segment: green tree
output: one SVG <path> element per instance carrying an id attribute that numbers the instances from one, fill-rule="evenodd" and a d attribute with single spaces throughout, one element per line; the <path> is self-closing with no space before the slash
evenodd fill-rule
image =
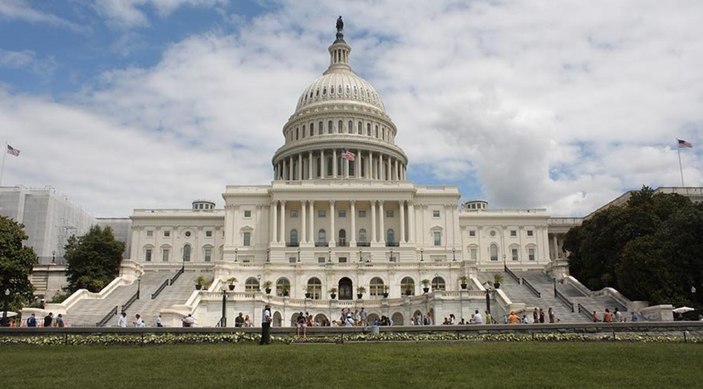
<path id="1" fill-rule="evenodd" d="M 2 294 L 7 289 L 11 290 L 10 305 L 10 310 L 19 310 L 20 308 L 33 300 L 33 287 L 29 281 L 29 277 L 32 271 L 33 266 L 37 263 L 37 257 L 32 248 L 23 245 L 23 242 L 28 238 L 24 231 L 24 226 L 4 216 L 0 216 L 0 285 Z"/>
<path id="2" fill-rule="evenodd" d="M 703 248 L 700 238 L 703 234 L 703 206 L 693 204 L 689 198 L 675 194 L 656 194 L 650 188 L 644 187 L 639 191 L 634 192 L 624 206 L 613 206 L 598 212 L 580 226 L 572 229 L 567 233 L 564 248 L 569 251 L 571 273 L 592 289 L 599 289 L 606 286 L 614 287 L 630 298 L 647 300 L 653 303 L 700 304 L 700 284 L 703 279 L 703 266 L 697 256 Z M 698 289 L 695 297 L 691 292 L 691 285 Z"/>
<path id="3" fill-rule="evenodd" d="M 119 267 L 125 247 L 125 243 L 115 240 L 111 227 L 102 228 L 98 226 L 93 226 L 86 235 L 79 237 L 71 236 L 65 248 L 65 257 L 67 261 L 68 291 L 73 292 L 79 289 L 87 289 L 93 292 L 98 292 L 115 278 L 119 273 Z"/>

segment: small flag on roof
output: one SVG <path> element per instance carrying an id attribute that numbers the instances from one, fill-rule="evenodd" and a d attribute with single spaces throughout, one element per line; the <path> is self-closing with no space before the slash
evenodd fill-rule
<path id="1" fill-rule="evenodd" d="M 677 139 L 678 143 L 678 147 L 681 148 L 692 148 L 693 146 L 691 143 L 681 139 Z"/>
<path id="2" fill-rule="evenodd" d="M 12 147 L 12 146 L 8 144 L 7 147 L 7 153 L 8 153 L 14 156 L 19 156 L 20 152 L 20 150 Z"/>

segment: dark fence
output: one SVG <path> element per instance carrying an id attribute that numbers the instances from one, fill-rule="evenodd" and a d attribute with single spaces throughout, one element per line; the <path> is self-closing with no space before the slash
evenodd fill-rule
<path id="1" fill-rule="evenodd" d="M 151 294 L 151 299 L 155 299 L 161 293 L 165 287 L 169 285 L 170 279 L 166 279 L 156 290 L 155 292 Z"/>
<path id="2" fill-rule="evenodd" d="M 117 315 L 118 311 L 118 306 L 116 306 L 109 312 L 103 317 L 100 321 L 96 323 L 96 327 L 102 327 L 110 321 L 113 317 Z"/>
<path id="3" fill-rule="evenodd" d="M 518 283 L 520 283 L 520 278 L 511 270 L 506 266 L 508 265 L 504 265 L 504 271 L 514 280 Z"/>
<path id="4" fill-rule="evenodd" d="M 522 277 L 522 282 L 525 287 L 533 293 L 536 297 L 541 298 L 541 294 L 527 279 L 523 278 Z"/>
<path id="5" fill-rule="evenodd" d="M 562 293 L 555 289 L 555 297 L 560 301 L 568 308 L 572 311 L 570 312 L 575 312 L 574 304 L 565 296 Z"/>
<path id="6" fill-rule="evenodd" d="M 172 286 L 184 272 L 184 266 L 182 266 L 182 267 L 171 279 L 170 283 Z"/>

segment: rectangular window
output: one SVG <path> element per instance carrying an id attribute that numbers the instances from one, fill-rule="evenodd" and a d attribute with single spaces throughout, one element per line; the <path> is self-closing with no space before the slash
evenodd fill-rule
<path id="1" fill-rule="evenodd" d="M 440 216 L 440 211 L 438 210 L 433 210 L 433 214 L 432 217 L 435 218 L 439 218 Z"/>
<path id="2" fill-rule="evenodd" d="M 206 262 L 210 262 L 211 260 L 212 251 L 210 248 L 206 248 L 204 251 L 204 261 Z"/>
<path id="3" fill-rule="evenodd" d="M 297 218 L 298 216 L 298 211 L 296 210 L 291 210 L 290 213 L 290 217 L 293 218 Z"/>
<path id="4" fill-rule="evenodd" d="M 434 246 L 441 246 L 441 232 L 439 231 L 435 231 L 434 233 L 433 231 L 434 242 Z"/>
<path id="5" fill-rule="evenodd" d="M 211 238 L 213 234 L 211 230 L 207 230 L 209 231 L 206 231 L 206 237 L 210 238 L 210 236 Z"/>
<path id="6" fill-rule="evenodd" d="M 527 230 L 527 236 L 532 237 L 533 235 L 533 230 Z"/>
<path id="7" fill-rule="evenodd" d="M 326 216 L 326 211 L 324 210 L 318 210 L 318 217 L 321 218 L 325 218 Z"/>
<path id="8" fill-rule="evenodd" d="M 338 213 L 338 217 L 341 218 L 346 218 L 346 210 L 339 210 Z"/>
<path id="9" fill-rule="evenodd" d="M 164 231 L 163 235 L 165 236 L 163 237 L 170 237 L 170 232 L 171 231 L 168 230 Z"/>
<path id="10" fill-rule="evenodd" d="M 168 248 L 164 248 L 162 252 L 162 260 L 163 262 L 167 262 L 169 261 L 170 251 Z"/>
<path id="11" fill-rule="evenodd" d="M 530 261 L 534 261 L 535 259 L 535 250 L 534 248 L 530 248 L 529 250 L 528 248 L 528 258 Z"/>
<path id="12" fill-rule="evenodd" d="M 146 249 L 145 254 L 145 261 L 147 262 L 151 262 L 152 258 L 152 249 Z"/>
<path id="13" fill-rule="evenodd" d="M 366 210 L 359 210 L 358 213 L 358 217 L 361 218 L 365 218 L 366 216 Z"/>
<path id="14" fill-rule="evenodd" d="M 512 237 L 516 237 L 517 235 L 517 231 L 515 230 L 510 230 L 510 236 Z"/>
<path id="15" fill-rule="evenodd" d="M 296 262 L 296 257 L 289 257 L 289 263 L 291 264 L 295 264 Z"/>
<path id="16" fill-rule="evenodd" d="M 474 248 L 471 248 L 470 252 L 470 256 L 471 260 L 472 260 L 476 261 L 478 258 L 478 249 Z"/>
<path id="17" fill-rule="evenodd" d="M 470 230 L 469 232 L 469 236 L 471 237 L 475 237 L 476 235 L 476 231 L 474 230 Z"/>
<path id="18" fill-rule="evenodd" d="M 341 263 L 347 263 L 347 257 L 338 257 L 338 262 Z"/>
<path id="19" fill-rule="evenodd" d="M 514 248 L 512 249 L 511 250 L 512 259 L 513 261 L 517 261 L 519 260 L 518 253 L 518 249 Z"/>
<path id="20" fill-rule="evenodd" d="M 153 230 L 147 230 L 146 232 L 146 236 L 149 237 L 153 237 Z"/>
<path id="21" fill-rule="evenodd" d="M 392 210 L 386 210 L 386 218 L 393 218 L 394 216 L 394 211 Z"/>
<path id="22" fill-rule="evenodd" d="M 324 264 L 325 262 L 325 257 L 318 257 L 318 264 Z"/>
<path id="23" fill-rule="evenodd" d="M 244 232 L 243 235 L 243 246 L 247 247 L 251 246 L 251 233 L 249 232 Z"/>
<path id="24" fill-rule="evenodd" d="M 251 210 L 244 210 L 244 218 L 251 218 Z"/>

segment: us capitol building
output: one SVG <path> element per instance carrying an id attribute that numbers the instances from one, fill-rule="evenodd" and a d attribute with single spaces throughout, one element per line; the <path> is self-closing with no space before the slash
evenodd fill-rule
<path id="1" fill-rule="evenodd" d="M 228 185 L 223 193 L 224 211 L 209 201 L 194 201 L 190 210 L 140 209 L 133 212 L 128 255 L 122 266 L 120 277 L 98 294 L 80 290 L 62 304 L 47 304 L 46 311 L 63 312 L 78 325 L 92 325 L 111 308 L 126 301 L 138 287 L 142 297 L 126 309 L 130 317 L 141 312 L 149 323 L 159 313 L 167 325 L 180 325 L 181 318 L 192 313 L 200 326 L 233 325 L 235 315 L 242 311 L 258 326 L 263 304 L 271 304 L 275 326 L 289 326 L 299 312 L 310 312 L 318 322 L 339 320 L 341 310 L 365 308 L 371 320 L 386 315 L 396 324 L 408 324 L 411 318 L 429 313 L 437 324 L 450 314 L 468 319 L 477 308 L 482 313 L 489 304 L 495 317 L 513 310 L 532 309 L 529 299 L 509 295 L 509 288 L 493 289 L 494 273 L 509 277 L 507 270 L 525 274 L 539 274 L 549 281 L 571 279 L 561 246 L 564 234 L 582 218 L 551 218 L 544 209 L 490 210 L 485 201 L 472 201 L 460 204 L 460 193 L 455 186 L 418 186 L 406 179 L 408 157 L 395 141 L 398 130 L 386 111 L 380 95 L 369 82 L 355 74 L 350 65 L 351 46 L 344 40 L 342 27 L 338 23 L 336 39 L 329 47 L 330 65 L 299 97 L 295 110 L 283 127 L 284 144 L 272 155 L 273 181 L 269 186 Z M 161 288 L 159 297 L 147 299 L 157 286 Z M 194 289 L 198 277 L 203 289 Z"/>

